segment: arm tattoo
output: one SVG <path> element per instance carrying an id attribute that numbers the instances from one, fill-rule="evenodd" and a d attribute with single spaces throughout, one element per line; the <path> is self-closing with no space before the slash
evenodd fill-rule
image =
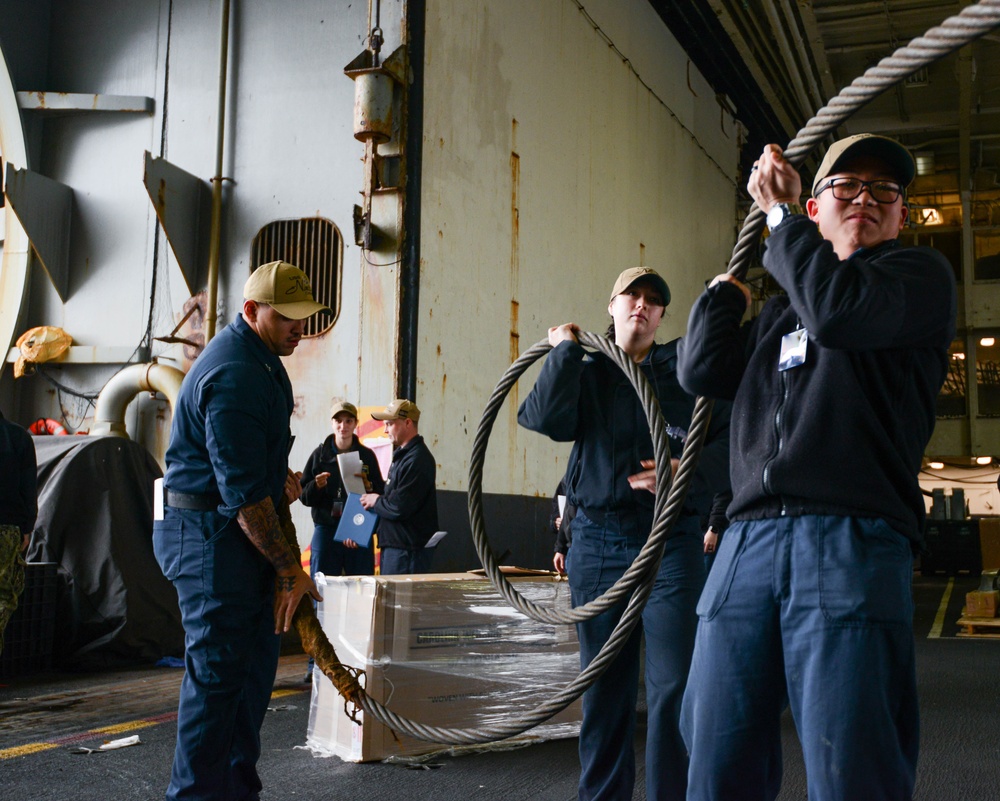
<path id="1" fill-rule="evenodd" d="M 244 532 L 254 545 L 268 560 L 278 573 L 298 564 L 281 530 L 278 518 L 271 498 L 267 497 L 261 502 L 242 507 L 237 514 L 238 521 Z"/>

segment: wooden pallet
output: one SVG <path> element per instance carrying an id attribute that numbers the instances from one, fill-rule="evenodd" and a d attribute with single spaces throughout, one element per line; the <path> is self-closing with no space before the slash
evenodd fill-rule
<path id="1" fill-rule="evenodd" d="M 964 615 L 958 619 L 957 623 L 963 630 L 959 632 L 957 636 L 962 637 L 981 638 L 1000 639 L 1000 619 L 996 618 L 982 618 L 966 617 Z"/>

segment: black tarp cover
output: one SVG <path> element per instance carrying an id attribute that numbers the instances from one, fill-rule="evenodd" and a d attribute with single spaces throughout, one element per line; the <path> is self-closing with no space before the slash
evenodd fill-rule
<path id="1" fill-rule="evenodd" d="M 152 663 L 164 656 L 183 655 L 183 634 L 175 589 L 158 568 L 152 549 L 152 509 L 153 481 L 162 474 L 153 457 L 142 447 L 127 439 L 107 436 L 33 436 L 38 464 L 38 517 L 27 560 L 59 563 L 60 586 L 57 600 L 54 659 L 58 666 L 68 669 L 99 669 L 128 664 Z"/>

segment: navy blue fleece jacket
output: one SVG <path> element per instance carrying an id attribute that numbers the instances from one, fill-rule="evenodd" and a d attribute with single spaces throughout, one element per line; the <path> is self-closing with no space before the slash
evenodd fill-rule
<path id="1" fill-rule="evenodd" d="M 710 397 L 733 399 L 731 480 L 734 497 L 727 514 L 731 520 L 759 519 L 784 515 L 831 514 L 882 519 L 916 542 L 921 539 L 924 504 L 916 477 L 935 422 L 935 399 L 948 370 L 948 351 L 955 334 L 956 294 L 953 270 L 943 255 L 927 247 L 903 248 L 893 239 L 873 248 L 861 248 L 842 261 L 807 216 L 794 216 L 780 226 L 768 240 L 763 264 L 789 294 L 769 300 L 752 324 L 740 326 L 746 303 L 740 289 L 724 281 L 706 290 L 692 308 L 687 332 L 679 349 L 679 377 L 687 390 Z M 801 326 L 809 332 L 805 364 L 785 371 L 777 370 L 782 337 Z"/>
<path id="2" fill-rule="evenodd" d="M 565 479 L 568 501 L 594 517 L 604 512 L 635 512 L 646 536 L 653 517 L 654 495 L 646 490 L 632 490 L 626 478 L 642 470 L 641 460 L 653 458 L 653 443 L 639 398 L 626 375 L 602 353 L 588 353 L 576 342 L 562 342 L 550 351 L 534 386 L 519 408 L 518 423 L 560 442 L 574 442 Z M 728 477 L 730 404 L 720 402 L 714 409 L 705 446 L 681 514 L 686 518 L 685 529 L 695 533 L 709 513 L 713 494 L 726 488 Z M 654 388 L 666 425 L 687 432 L 696 399 L 684 391 L 676 379 L 676 340 L 666 344 L 655 344 L 640 367 Z M 684 444 L 676 437 L 669 438 L 672 456 L 680 455 Z"/>

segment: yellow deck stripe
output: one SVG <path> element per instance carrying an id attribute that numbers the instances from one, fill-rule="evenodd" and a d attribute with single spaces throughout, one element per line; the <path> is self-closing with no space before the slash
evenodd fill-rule
<path id="1" fill-rule="evenodd" d="M 104 727 L 93 728 L 89 731 L 96 735 L 101 734 L 114 734 L 132 731 L 153 726 L 166 721 L 157 719 L 151 720 L 145 719 L 141 720 L 131 721 Z"/>
<path id="2" fill-rule="evenodd" d="M 940 638 L 943 629 L 944 621 L 954 584 L 954 578 L 949 578 L 948 582 L 946 587 L 933 624 L 927 638 Z"/>
<path id="3" fill-rule="evenodd" d="M 132 731 L 157 725 L 167 721 L 162 717 L 129 721 L 117 724 L 90 729 L 83 734 L 91 734 L 95 737 Z M 65 746 L 66 742 L 38 742 L 8 748 L 0 750 L 0 761 L 7 759 L 20 757 Z M 304 688 L 286 689 L 273 691 L 271 698 L 274 699 L 305 692 Z M 72 741 L 78 741 L 86 737 L 73 736 Z M 165 718 L 173 721 L 176 716 L 170 715 Z"/>
<path id="4" fill-rule="evenodd" d="M 4 749 L 0 749 L 0 760 L 24 756 L 59 747 L 57 743 L 35 743 Z"/>

